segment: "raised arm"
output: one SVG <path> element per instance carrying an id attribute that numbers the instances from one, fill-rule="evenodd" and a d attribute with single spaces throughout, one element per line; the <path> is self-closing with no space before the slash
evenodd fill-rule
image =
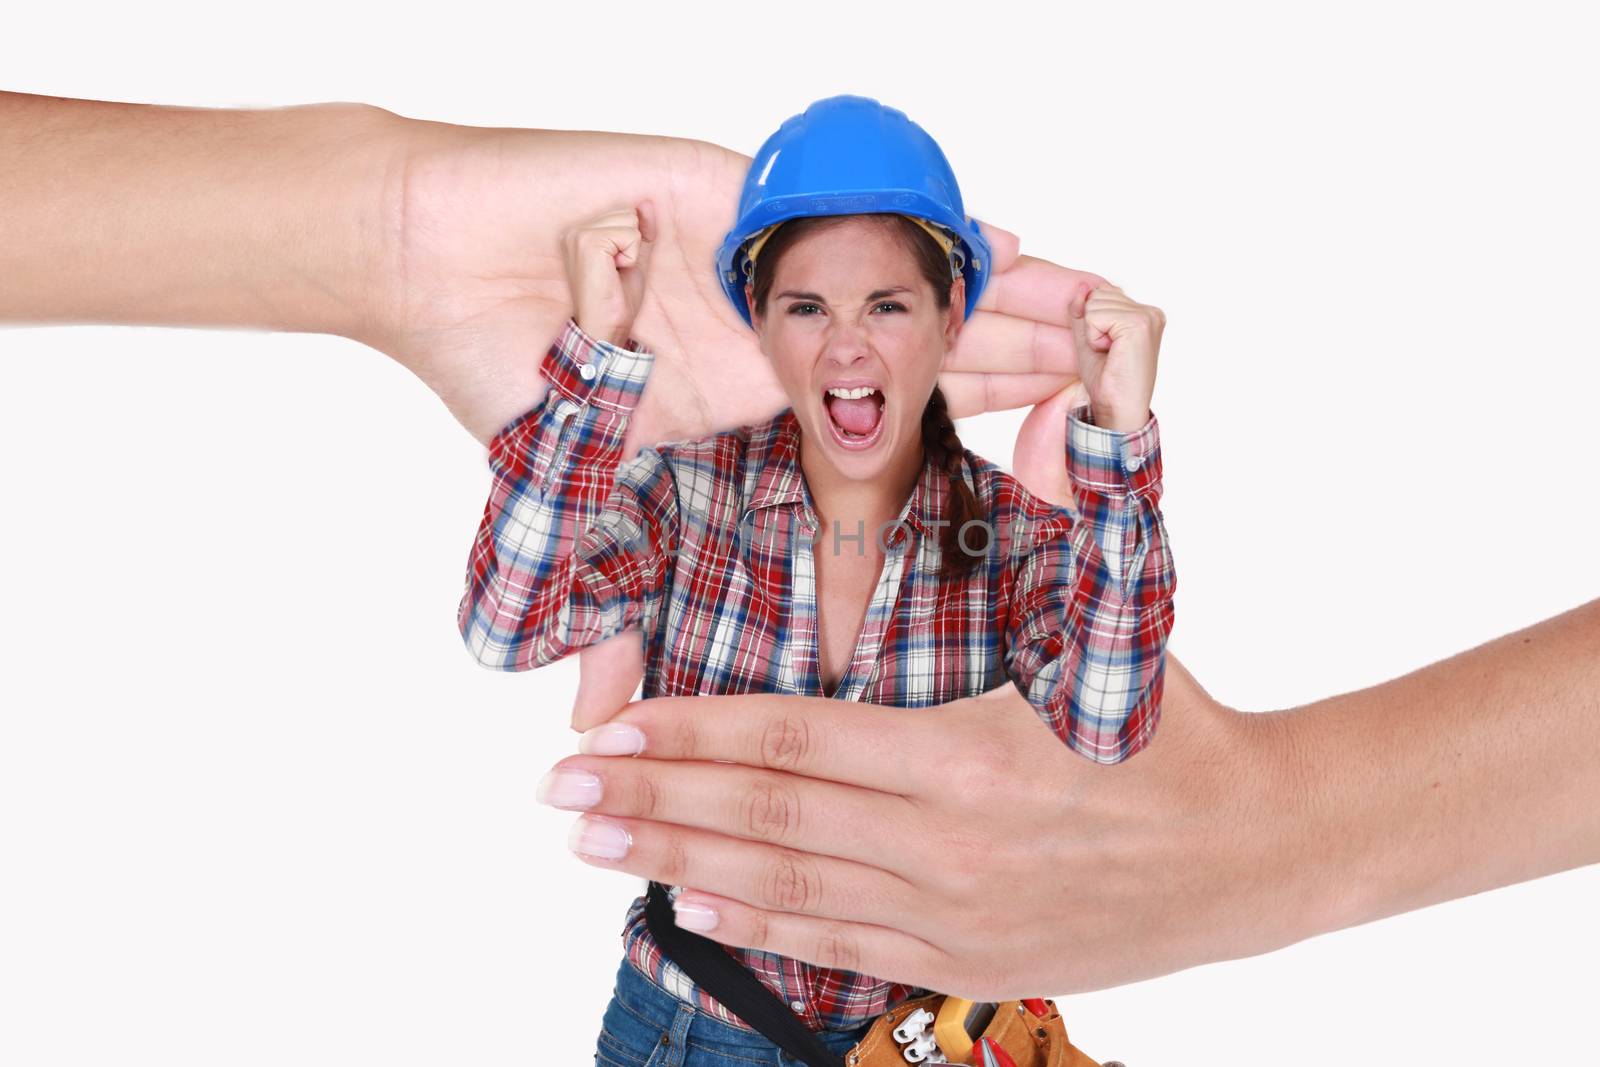
<path id="1" fill-rule="evenodd" d="M 629 413 L 635 408 L 650 373 L 652 355 L 635 341 L 626 348 L 591 337 L 570 319 L 540 367 L 550 389 L 538 406 L 509 424 L 490 441 L 488 458 L 494 479 L 469 562 L 466 589 L 458 611 L 458 626 L 468 649 L 484 667 L 521 671 L 545 665 L 633 626 L 652 631 L 671 574 L 677 546 L 677 490 L 661 452 L 645 448 L 624 464 L 622 444 Z"/>
<path id="2" fill-rule="evenodd" d="M 1078 513 L 1075 521 L 1047 519 L 1036 531 L 1024 531 L 1019 544 L 1027 550 L 1019 564 L 1006 635 L 1007 668 L 1013 680 L 1052 731 L 1074 750 L 1101 763 L 1121 762 L 1146 746 L 1158 725 L 1166 643 L 1173 626 L 1176 576 L 1159 505 L 1162 487 L 1162 461 L 1156 416 L 1135 432 L 1120 432 L 1093 425 L 1086 405 L 1070 411 L 1066 461 Z"/>

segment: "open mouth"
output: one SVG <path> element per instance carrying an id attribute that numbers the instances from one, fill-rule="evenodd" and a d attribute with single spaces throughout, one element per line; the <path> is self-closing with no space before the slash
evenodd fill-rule
<path id="1" fill-rule="evenodd" d="M 846 448 L 859 449 L 870 447 L 879 438 L 884 422 L 885 398 L 882 391 L 866 386 L 853 388 L 835 388 L 825 391 L 823 400 L 836 441 Z"/>

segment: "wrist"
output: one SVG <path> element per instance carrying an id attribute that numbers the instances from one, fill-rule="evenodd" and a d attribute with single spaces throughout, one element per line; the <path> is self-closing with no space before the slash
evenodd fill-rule
<path id="1" fill-rule="evenodd" d="M 1325 898 L 1332 882 L 1317 861 L 1320 842 L 1307 834 L 1307 799 L 1292 732 L 1274 715 L 1238 711 L 1219 704 L 1210 734 L 1211 759 L 1192 761 L 1186 769 L 1190 779 L 1184 789 L 1203 812 L 1197 820 L 1210 831 L 1195 834 L 1198 852 L 1192 844 L 1182 860 L 1206 871 L 1209 887 L 1197 896 L 1212 907 L 1193 916 L 1198 937 L 1214 939 L 1195 948 L 1194 963 L 1241 958 L 1275 950 L 1334 928 L 1329 917 L 1335 905 Z"/>
<path id="2" fill-rule="evenodd" d="M 1253 716 L 1264 741 L 1260 748 L 1264 756 L 1260 804 L 1271 813 L 1271 833 L 1263 835 L 1277 885 L 1277 899 L 1293 902 L 1281 913 L 1279 943 L 1286 945 L 1337 928 L 1339 880 L 1321 866 L 1332 843 L 1309 833 L 1318 805 L 1312 765 L 1300 730 L 1301 720 L 1281 712 L 1267 712 Z"/>
<path id="3" fill-rule="evenodd" d="M 1262 815 L 1259 861 L 1271 888 L 1261 901 L 1263 915 L 1275 919 L 1273 949 L 1370 919 L 1367 886 L 1369 828 L 1360 825 L 1359 805 L 1340 798 L 1340 790 L 1331 777 L 1339 761 L 1328 758 L 1329 737 L 1318 732 L 1329 724 L 1311 707 L 1247 715 L 1260 743 L 1254 746 L 1262 765 L 1254 801 Z"/>
<path id="4" fill-rule="evenodd" d="M 1147 403 L 1136 412 L 1106 404 L 1100 404 L 1091 400 L 1088 406 L 1088 422 L 1092 425 L 1118 433 L 1129 433 L 1136 432 L 1145 426 L 1151 418 L 1151 409 Z"/>
<path id="5" fill-rule="evenodd" d="M 421 173 L 455 159 L 467 145 L 484 132 L 481 128 L 402 116 L 374 106 L 371 117 L 375 130 L 373 148 L 375 158 L 368 187 L 357 196 L 356 214 L 365 220 L 364 231 L 374 238 L 361 258 L 361 275 L 355 305 L 364 336 L 346 335 L 398 358 L 408 334 L 431 309 L 420 307 L 417 298 L 419 275 L 433 273 L 432 264 L 420 261 L 411 230 L 428 222 L 429 206 L 417 191 Z M 412 367 L 426 381 L 429 376 Z"/>
<path id="6" fill-rule="evenodd" d="M 630 349 L 631 335 L 629 329 L 603 328 L 589 328 L 578 316 L 572 316 L 572 322 L 583 335 L 591 341 L 604 343 L 618 349 Z"/>

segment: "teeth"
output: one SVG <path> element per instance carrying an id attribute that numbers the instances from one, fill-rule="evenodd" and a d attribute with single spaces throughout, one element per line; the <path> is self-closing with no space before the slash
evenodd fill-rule
<path id="1" fill-rule="evenodd" d="M 826 394 L 845 399 L 859 399 L 875 394 L 879 391 L 872 387 L 864 386 L 849 389 L 836 387 L 827 389 Z"/>

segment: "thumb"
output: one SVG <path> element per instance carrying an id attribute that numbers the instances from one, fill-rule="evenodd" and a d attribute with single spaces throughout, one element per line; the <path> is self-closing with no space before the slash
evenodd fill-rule
<path id="1" fill-rule="evenodd" d="M 626 256 L 626 262 L 619 262 L 619 266 L 630 266 L 636 268 L 642 275 L 657 235 L 657 223 L 656 210 L 653 201 L 648 199 L 639 203 L 635 209 L 637 229 L 639 233 L 639 240 L 633 248 L 625 250 L 619 257 Z"/>
<path id="2" fill-rule="evenodd" d="M 1069 306 L 1069 320 L 1075 347 L 1075 353 L 1080 361 L 1078 368 L 1081 374 L 1083 368 L 1082 361 L 1086 355 L 1096 354 L 1100 351 L 1093 343 L 1094 331 L 1088 319 L 1087 304 L 1094 287 L 1086 286 L 1074 297 Z"/>
<path id="3" fill-rule="evenodd" d="M 654 242 L 657 235 L 657 220 L 656 209 L 653 200 L 647 199 L 640 202 L 636 209 L 637 217 L 642 240 L 647 243 Z"/>
<path id="4" fill-rule="evenodd" d="M 657 233 L 655 212 L 653 202 L 646 200 L 636 207 L 636 225 L 638 238 L 617 257 L 618 273 L 629 309 L 636 317 L 641 310 L 654 240 Z"/>
<path id="5" fill-rule="evenodd" d="M 1103 308 L 1097 310 L 1095 319 L 1091 320 L 1087 305 L 1090 298 L 1099 287 L 1095 286 L 1085 291 L 1082 298 L 1082 305 L 1079 313 L 1084 329 L 1084 337 L 1089 347 L 1095 352 L 1101 354 L 1108 354 L 1114 343 L 1114 338 L 1108 323 L 1114 325 L 1117 320 L 1114 312 L 1109 313 Z"/>
<path id="6" fill-rule="evenodd" d="M 630 701 L 642 681 L 644 670 L 643 635 L 637 628 L 624 631 L 605 641 L 582 650 L 579 655 L 579 682 L 570 723 L 573 730 L 580 733 L 613 717 Z"/>

